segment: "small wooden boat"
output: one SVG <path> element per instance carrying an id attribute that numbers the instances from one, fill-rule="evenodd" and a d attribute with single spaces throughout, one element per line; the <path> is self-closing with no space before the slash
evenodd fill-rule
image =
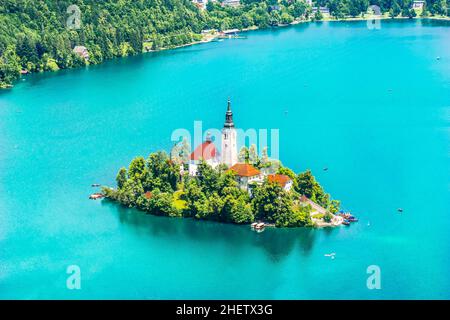
<path id="1" fill-rule="evenodd" d="M 96 200 L 101 199 L 105 197 L 103 194 L 99 193 L 95 193 L 91 195 L 90 194 L 89 199 L 94 200 Z"/>
<path id="2" fill-rule="evenodd" d="M 401 213 L 403 212 L 403 209 L 402 208 L 398 208 L 397 211 Z"/>
<path id="3" fill-rule="evenodd" d="M 98 184 L 93 184 L 90 186 L 95 187 L 99 187 L 102 185 Z"/>
<path id="4" fill-rule="evenodd" d="M 265 226 L 265 224 L 263 223 L 257 223 L 255 227 L 255 229 L 260 230 L 264 228 Z"/>

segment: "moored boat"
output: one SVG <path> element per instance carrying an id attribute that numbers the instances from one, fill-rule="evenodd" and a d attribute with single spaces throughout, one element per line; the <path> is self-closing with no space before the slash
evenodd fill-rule
<path id="1" fill-rule="evenodd" d="M 95 193 L 91 195 L 90 194 L 89 199 L 94 200 L 101 199 L 105 197 L 103 194 L 99 193 Z"/>
<path id="2" fill-rule="evenodd" d="M 263 223 L 257 223 L 255 227 L 255 229 L 260 230 L 264 228 L 265 226 L 265 224 Z"/>

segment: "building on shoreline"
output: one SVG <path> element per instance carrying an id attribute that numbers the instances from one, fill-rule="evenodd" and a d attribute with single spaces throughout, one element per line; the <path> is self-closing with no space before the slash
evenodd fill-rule
<path id="1" fill-rule="evenodd" d="M 312 13 L 315 14 L 319 9 L 320 13 L 321 13 L 325 15 L 330 15 L 330 12 L 328 7 L 312 7 Z"/>
<path id="2" fill-rule="evenodd" d="M 412 5 L 412 9 L 418 9 L 423 10 L 423 9 L 425 5 L 425 1 L 413 1 Z"/>
<path id="3" fill-rule="evenodd" d="M 225 0 L 221 3 L 225 6 L 236 7 L 240 6 L 240 0 Z"/>
<path id="4" fill-rule="evenodd" d="M 206 8 L 207 3 L 213 0 L 192 0 L 193 3 L 200 9 L 205 10 Z"/>
<path id="5" fill-rule="evenodd" d="M 90 56 L 88 51 L 86 47 L 84 46 L 75 46 L 73 50 L 73 52 L 79 56 L 87 61 L 89 60 Z"/>

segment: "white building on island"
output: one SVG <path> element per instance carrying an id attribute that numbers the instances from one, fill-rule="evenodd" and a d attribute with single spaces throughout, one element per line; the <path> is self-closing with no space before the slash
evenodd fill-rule
<path id="1" fill-rule="evenodd" d="M 291 189 L 293 185 L 293 181 L 292 180 L 289 176 L 280 174 L 271 174 L 267 176 L 269 182 L 271 182 L 279 184 L 285 191 L 289 192 Z"/>
<path id="2" fill-rule="evenodd" d="M 237 163 L 228 170 L 233 172 L 236 176 L 236 180 L 241 188 L 248 191 L 251 183 L 256 183 L 258 184 L 263 182 L 264 177 L 258 169 L 247 163 Z"/>

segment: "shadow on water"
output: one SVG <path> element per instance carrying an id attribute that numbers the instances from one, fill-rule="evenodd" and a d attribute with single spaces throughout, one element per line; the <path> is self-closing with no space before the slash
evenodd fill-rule
<path id="1" fill-rule="evenodd" d="M 421 19 L 419 20 L 421 25 L 423 26 L 432 27 L 442 27 L 440 26 L 446 27 L 450 26 L 450 21 L 448 20 L 429 19 L 425 18 L 426 19 Z"/>
<path id="2" fill-rule="evenodd" d="M 289 255 L 293 249 L 297 246 L 299 247 L 299 252 L 304 256 L 308 256 L 313 248 L 315 239 L 315 230 L 310 228 L 301 228 L 285 229 L 269 228 L 255 237 L 253 244 L 258 247 L 263 248 L 269 258 L 273 261 L 280 261 L 285 257 Z"/>
<path id="3" fill-rule="evenodd" d="M 298 246 L 300 254 L 304 256 L 308 256 L 313 248 L 316 236 L 316 230 L 309 228 L 302 228 L 284 229 L 268 228 L 263 232 L 259 233 L 252 231 L 248 225 L 237 225 L 220 223 L 209 221 L 198 221 L 193 219 L 160 217 L 146 214 L 138 210 L 127 208 L 112 202 L 105 200 L 102 205 L 116 212 L 120 223 L 130 228 L 132 232 L 140 236 L 146 236 L 171 239 L 176 238 L 182 241 L 188 240 L 192 242 L 209 243 L 220 243 L 233 248 L 233 250 L 238 251 L 247 246 L 252 246 L 262 250 L 272 262 L 280 262 L 286 257 Z"/>
<path id="4" fill-rule="evenodd" d="M 90 65 L 58 70 L 53 72 L 37 72 L 22 76 L 14 82 L 14 86 L 24 85 L 29 86 L 35 86 L 50 79 L 54 79 L 71 77 L 76 78 L 84 75 L 98 69 L 103 70 L 112 70 L 115 72 L 122 70 L 129 71 L 130 67 L 135 69 L 145 63 L 147 59 L 151 58 L 150 55 L 142 54 L 124 57 L 116 57 L 108 59 L 99 64 Z M 13 88 L 10 90 L 0 90 L 0 94 L 3 91 L 5 92 L 12 91 Z"/>

